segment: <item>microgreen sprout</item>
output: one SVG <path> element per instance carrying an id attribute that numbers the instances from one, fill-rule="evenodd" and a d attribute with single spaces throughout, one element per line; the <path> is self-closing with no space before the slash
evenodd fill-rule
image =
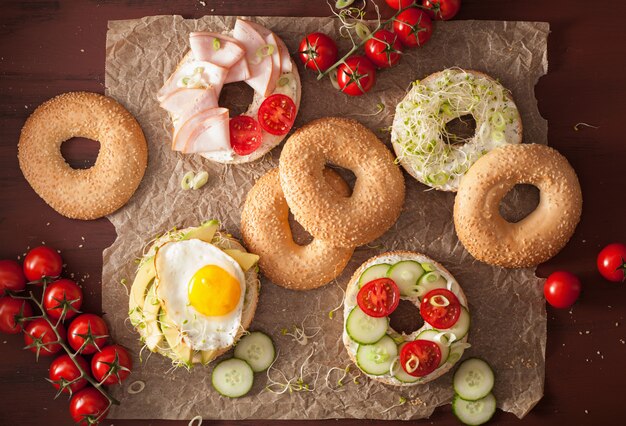
<path id="1" fill-rule="evenodd" d="M 401 396 L 399 399 L 398 403 L 395 404 L 380 412 L 382 414 L 387 412 L 395 408 L 399 407 L 403 405 L 407 402 L 407 400 L 406 398 Z"/>
<path id="2" fill-rule="evenodd" d="M 294 325 L 293 328 L 294 332 L 291 332 L 286 328 L 281 329 L 281 334 L 284 336 L 289 336 L 300 345 L 304 345 L 308 344 L 308 340 L 316 336 L 321 331 L 321 327 L 310 327 L 312 334 L 307 334 L 307 328 L 305 324 L 307 320 L 311 315 L 310 314 L 305 317 L 300 326 Z"/>
<path id="3" fill-rule="evenodd" d="M 579 131 L 580 127 L 586 127 L 595 129 L 599 129 L 599 126 L 595 126 L 587 123 L 581 122 L 574 125 L 574 129 L 575 131 Z"/>
<path id="4" fill-rule="evenodd" d="M 376 104 L 376 109 L 374 112 L 370 113 L 356 113 L 350 114 L 351 116 L 372 117 L 378 115 L 384 111 L 385 109 L 385 104 L 381 102 L 380 102 Z M 390 132 L 390 127 L 389 130 Z"/>
<path id="5" fill-rule="evenodd" d="M 308 368 L 308 363 L 315 351 L 314 347 L 301 365 L 298 376 L 288 379 L 284 372 L 274 367 L 274 365 L 279 358 L 280 352 L 278 352 L 272 363 L 269 367 L 266 372 L 268 383 L 265 389 L 270 392 L 279 395 L 287 392 L 291 393 L 296 392 L 313 392 L 319 376 L 320 367 L 316 370 L 315 375 L 311 383 L 305 381 L 305 376 L 312 376 L 312 372 Z M 272 370 L 276 371 L 278 376 L 278 380 L 275 380 L 271 375 Z"/>

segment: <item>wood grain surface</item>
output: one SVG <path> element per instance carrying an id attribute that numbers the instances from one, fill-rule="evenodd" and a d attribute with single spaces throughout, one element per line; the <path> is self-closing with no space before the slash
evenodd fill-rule
<path id="1" fill-rule="evenodd" d="M 542 277 L 557 269 L 568 269 L 579 275 L 584 285 L 581 299 L 571 312 L 548 308 L 548 333 L 545 396 L 523 421 L 499 411 L 491 424 L 556 425 L 602 425 L 623 424 L 626 343 L 626 286 L 602 281 L 595 268 L 595 258 L 601 246 L 619 240 L 626 242 L 626 199 L 624 195 L 626 146 L 624 140 L 626 48 L 626 1 L 608 0 L 600 2 L 555 0 L 464 0 L 458 19 L 483 19 L 548 21 L 552 25 L 549 40 L 549 73 L 538 82 L 536 93 L 541 113 L 549 122 L 549 143 L 567 157 L 579 174 L 584 196 L 583 219 L 567 248 L 537 271 Z M 103 249 L 115 240 L 114 228 L 106 219 L 84 222 L 67 219 L 54 212 L 32 191 L 19 170 L 16 154 L 21 125 L 37 105 L 59 93 L 78 90 L 104 92 L 105 39 L 108 20 L 133 18 L 162 14 L 179 14 L 192 19 L 206 14 L 249 15 L 329 16 L 328 6 L 324 0 L 169 1 L 165 0 L 41 1 L 1 1 L 0 9 L 0 258 L 14 258 L 43 241 L 61 250 L 69 272 L 85 285 L 87 311 L 100 312 L 100 278 Z M 22 350 L 22 336 L 0 336 L 0 425 L 72 425 L 67 409 L 68 403 L 63 397 L 53 401 L 54 391 L 45 380 L 49 359 L 34 360 L 34 355 Z M 71 165 L 85 168 L 94 161 L 98 144 L 72 140 L 62 148 Z M 432 418 L 415 423 L 451 425 L 458 424 L 448 406 L 437 409 Z M 253 420 L 244 422 L 204 421 L 204 425 L 297 425 L 302 421 L 285 422 Z M 115 420 L 103 422 L 114 426 L 188 424 L 184 422 Z M 380 423 L 352 420 L 306 422 L 313 425 L 332 424 L 351 425 Z M 573 129 L 581 121 L 598 127 Z M 391 13 L 382 0 L 377 0 L 386 16 Z"/>

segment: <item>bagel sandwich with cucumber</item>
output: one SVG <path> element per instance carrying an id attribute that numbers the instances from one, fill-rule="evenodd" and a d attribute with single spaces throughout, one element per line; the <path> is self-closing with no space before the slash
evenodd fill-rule
<path id="1" fill-rule="evenodd" d="M 452 275 L 441 265 L 423 254 L 407 251 L 395 251 L 382 254 L 369 259 L 355 272 L 347 286 L 344 302 L 344 318 L 343 341 L 349 356 L 362 372 L 372 379 L 394 386 L 409 386 L 426 383 L 436 379 L 450 370 L 469 346 L 468 339 L 470 316 L 467 299 L 461 287 Z M 390 325 L 389 316 L 397 307 L 401 299 L 417 306 L 425 324 L 409 334 L 396 331 Z"/>
<path id="2" fill-rule="evenodd" d="M 220 224 L 214 219 L 195 227 L 169 231 L 154 240 L 141 260 L 129 295 L 129 319 L 139 334 L 141 340 L 148 349 L 172 359 L 174 365 L 190 368 L 194 364 L 207 364 L 231 348 L 248 328 L 252 322 L 258 301 L 260 286 L 256 266 L 259 256 L 248 252 L 238 241 L 229 234 L 219 230 Z"/>

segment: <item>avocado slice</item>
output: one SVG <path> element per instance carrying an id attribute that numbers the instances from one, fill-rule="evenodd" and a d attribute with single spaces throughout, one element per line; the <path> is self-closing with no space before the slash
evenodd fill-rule
<path id="1" fill-rule="evenodd" d="M 161 309 L 159 316 L 160 328 L 176 360 L 181 361 L 187 365 L 191 365 L 193 352 L 183 341 L 179 339 L 179 335 L 175 325 L 169 318 L 164 309 Z"/>
<path id="2" fill-rule="evenodd" d="M 198 239 L 211 244 L 212 239 L 219 228 L 220 224 L 218 220 L 211 220 L 206 222 L 198 227 L 194 228 L 189 231 L 185 237 L 185 239 Z"/>
<path id="3" fill-rule="evenodd" d="M 160 328 L 157 320 L 160 309 L 161 311 L 161 306 L 156 295 L 156 285 L 152 285 L 149 290 L 143 305 L 143 314 L 145 322 L 145 342 L 148 349 L 154 352 L 163 339 L 163 334 Z"/>
<path id="4" fill-rule="evenodd" d="M 224 249 L 223 251 L 228 255 L 232 257 L 240 266 L 244 272 L 245 272 L 255 265 L 259 259 L 258 255 L 246 252 L 236 249 Z"/>
<path id="5" fill-rule="evenodd" d="M 146 297 L 147 290 L 153 285 L 155 275 L 154 262 L 148 259 L 140 268 L 137 273 L 130 290 L 129 305 L 129 317 L 131 324 L 135 327 L 142 322 L 143 318 L 142 310 Z"/>

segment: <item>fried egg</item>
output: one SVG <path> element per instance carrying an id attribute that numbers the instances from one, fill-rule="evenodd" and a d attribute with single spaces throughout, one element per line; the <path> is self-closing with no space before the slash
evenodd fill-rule
<path id="1" fill-rule="evenodd" d="M 240 327 L 245 290 L 245 276 L 239 264 L 231 257 L 215 246 L 197 239 L 169 242 L 160 247 L 155 256 L 157 295 L 172 322 L 182 333 L 182 338 L 188 346 L 195 350 L 210 350 L 228 347 L 234 344 L 235 337 Z"/>

